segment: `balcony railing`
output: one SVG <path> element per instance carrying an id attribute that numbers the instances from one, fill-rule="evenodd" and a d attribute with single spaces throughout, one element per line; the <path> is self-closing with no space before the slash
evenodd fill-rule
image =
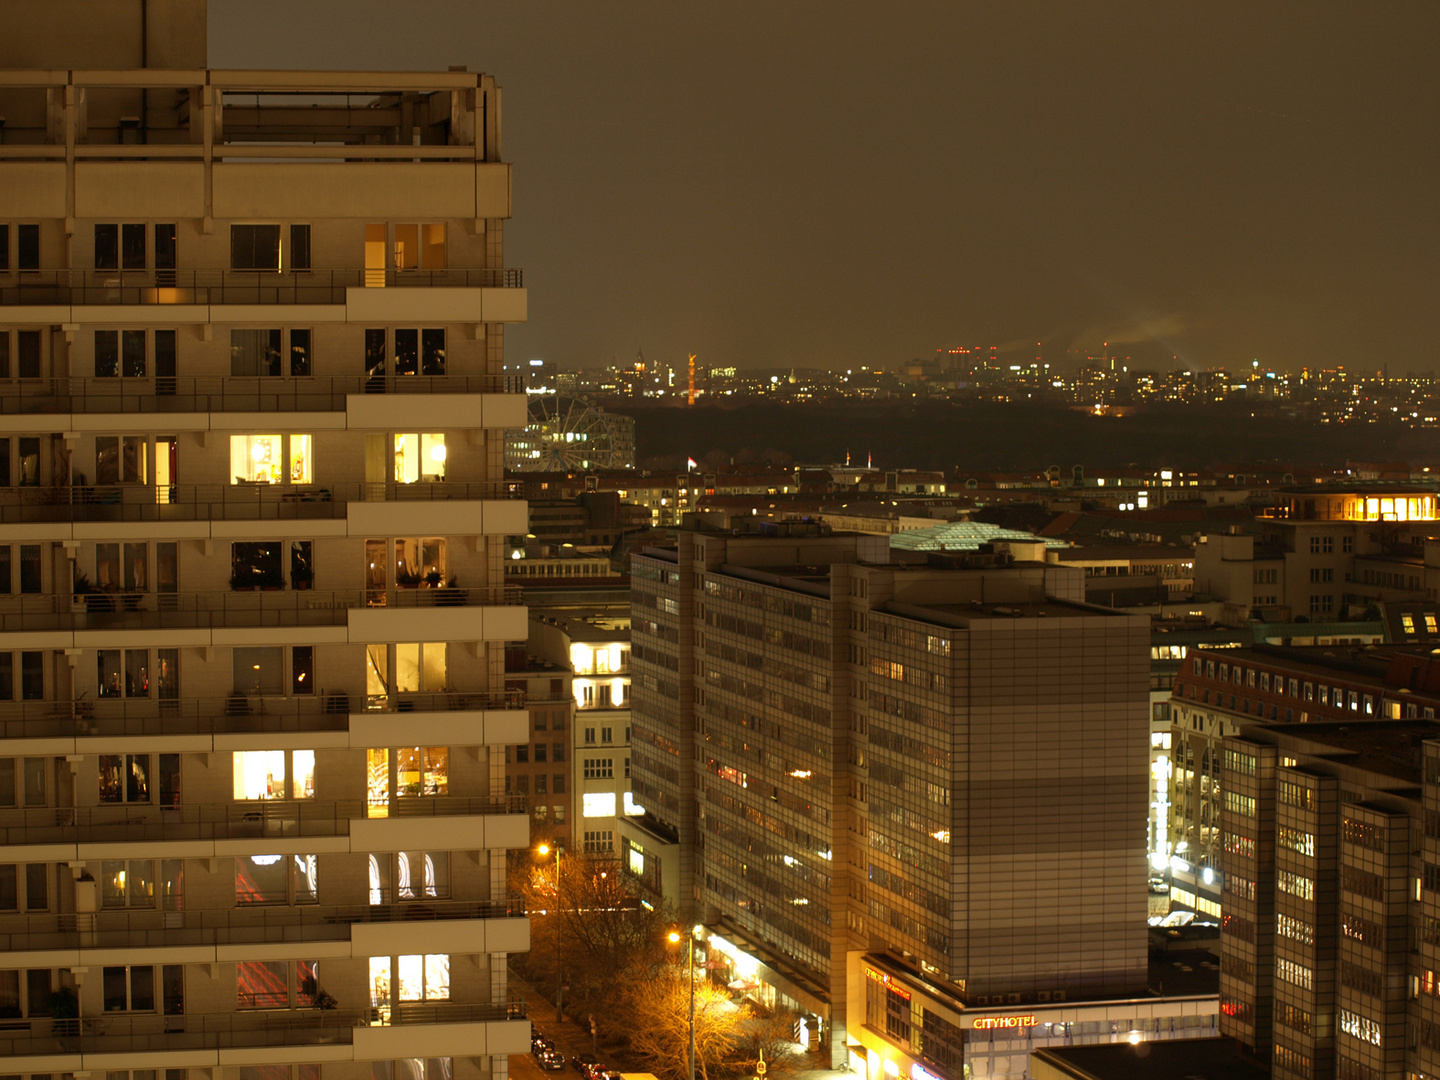
<path id="1" fill-rule="evenodd" d="M 435 1003 L 403 1003 L 388 1009 L 324 1010 L 314 1008 L 164 1016 L 153 1014 L 115 1014 L 71 1020 L 33 1019 L 0 1020 L 0 1056 L 123 1053 L 349 1044 L 355 1028 L 380 1025 L 398 1026 L 526 1020 L 526 1002 L 516 1000 L 491 1004 Z"/>
<path id="2" fill-rule="evenodd" d="M 262 484 L 141 485 L 129 484 L 0 488 L 0 524 L 89 521 L 102 522 L 152 522 L 214 520 L 305 520 L 345 518 L 349 502 L 388 502 L 523 499 L 523 481 L 442 482 L 426 483 L 349 483 L 318 485 Z"/>
<path id="3" fill-rule="evenodd" d="M 317 696 L 289 697 L 235 694 L 227 698 L 156 699 L 147 697 L 15 702 L 0 702 L 0 739 L 88 736 L 135 736 L 296 731 L 347 731 L 351 712 L 429 712 L 524 709 L 527 696 L 521 691 L 451 691 L 406 693 L 385 697 L 351 695 L 343 690 L 323 690 Z"/>
<path id="4" fill-rule="evenodd" d="M 155 375 L 132 377 L 42 377 L 0 381 L 0 414 L 82 413 L 86 414 L 147 413 L 344 411 L 348 395 L 370 394 L 421 395 L 450 394 L 524 394 L 524 375 L 362 375 L 352 376 L 215 376 L 182 377 Z"/>
<path id="5" fill-rule="evenodd" d="M 374 269 L 336 269 L 289 272 L 201 268 L 164 270 L 41 269 L 0 274 L 0 305 L 340 304 L 346 301 L 346 289 L 365 287 L 523 288 L 523 271 L 517 268 L 421 270 Z"/>
<path id="6" fill-rule="evenodd" d="M 92 592 L 80 596 L 47 594 L 0 597 L 0 632 L 281 627 L 285 628 L 346 625 L 351 609 L 516 606 L 525 604 L 523 590 L 517 586 L 453 587 L 343 590 L 286 590 L 279 587 L 219 592 L 124 593 Z"/>
<path id="7" fill-rule="evenodd" d="M 364 800 L 323 801 L 298 799 L 258 802 L 200 803 L 161 808 L 149 803 L 72 807 L 17 808 L 0 810 L 0 844 L 87 843 L 119 843 L 274 838 L 311 838 L 349 836 L 352 822 L 367 819 L 370 807 Z M 448 818 L 526 813 L 526 796 L 506 795 L 482 798 L 451 797 L 401 798 L 391 800 L 384 808 L 388 817 L 410 818 L 417 817 Z"/>
<path id="8" fill-rule="evenodd" d="M 90 948 L 133 948 L 223 945 L 325 940 L 348 940 L 355 923 L 400 923 L 525 917 L 527 911 L 523 897 L 511 897 L 500 900 L 463 901 L 425 898 L 372 905 L 246 905 L 232 908 L 171 910 L 103 909 L 98 912 L 9 916 L 0 919 L 0 951 Z"/>

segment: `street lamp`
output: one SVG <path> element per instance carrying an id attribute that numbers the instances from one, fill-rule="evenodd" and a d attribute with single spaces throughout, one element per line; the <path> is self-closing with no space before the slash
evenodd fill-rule
<path id="1" fill-rule="evenodd" d="M 560 880 L 562 851 L 558 843 L 553 846 L 555 862 L 555 936 L 557 971 L 556 1023 L 563 1023 L 563 990 L 564 986 L 563 965 L 563 943 L 561 939 L 560 912 Z M 548 856 L 552 850 L 552 844 L 542 843 L 535 849 L 542 858 Z"/>
<path id="2" fill-rule="evenodd" d="M 704 926 L 697 924 L 688 937 L 688 970 L 689 992 L 688 1029 L 689 1039 L 688 1080 L 695 1080 L 696 1051 L 695 1046 L 695 989 L 694 966 L 694 946 L 696 939 L 703 935 Z M 677 930 L 667 935 L 671 944 L 678 944 L 682 937 L 681 933 Z"/>

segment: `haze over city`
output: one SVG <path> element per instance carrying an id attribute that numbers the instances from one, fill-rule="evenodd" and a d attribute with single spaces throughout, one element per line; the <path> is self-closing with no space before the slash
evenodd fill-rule
<path id="1" fill-rule="evenodd" d="M 210 63 L 219 68 L 435 69 L 458 63 L 496 74 L 507 104 L 507 157 L 515 162 L 517 219 L 506 228 L 510 252 L 535 288 L 531 322 L 512 330 L 509 355 L 589 368 L 644 354 L 675 364 L 694 351 L 708 364 L 743 368 L 889 366 L 951 346 L 999 346 L 1002 354 L 1070 369 L 1105 343 L 1147 368 L 1354 366 L 1401 371 L 1433 368 L 1440 226 L 1431 206 L 1440 126 L 1440 73 L 1431 56 L 1439 18 L 1433 5 L 1068 3 L 601 5 L 411 2 L 400 21 L 392 5 L 366 0 L 216 2 L 209 13 Z"/>

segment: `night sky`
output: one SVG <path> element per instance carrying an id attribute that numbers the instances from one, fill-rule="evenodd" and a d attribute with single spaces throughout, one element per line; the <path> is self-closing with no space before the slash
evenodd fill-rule
<path id="1" fill-rule="evenodd" d="M 1440 3 L 1378 3 L 934 2 L 441 2 L 437 0 L 210 0 L 211 67 L 442 69 L 454 63 L 494 75 L 504 91 L 504 157 L 515 164 L 515 216 L 507 226 L 507 263 L 525 269 L 531 322 L 509 332 L 510 359 L 544 358 L 571 367 L 646 359 L 748 368 L 892 365 L 951 346 L 999 346 L 1012 362 L 1036 356 L 1072 369 L 1076 350 L 1132 355 L 1139 366 L 1328 365 L 1401 372 L 1436 368 L 1440 285 Z"/>

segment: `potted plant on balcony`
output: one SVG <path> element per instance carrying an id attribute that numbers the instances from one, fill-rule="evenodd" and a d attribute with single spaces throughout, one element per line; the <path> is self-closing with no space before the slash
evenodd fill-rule
<path id="1" fill-rule="evenodd" d="M 306 564 L 295 564 L 291 570 L 291 587 L 296 590 L 310 590 L 313 583 L 313 570 Z"/>
<path id="2" fill-rule="evenodd" d="M 465 592 L 457 586 L 457 579 L 455 575 L 451 575 L 444 587 L 438 590 L 435 599 L 436 606 L 463 606 L 465 602 Z"/>
<path id="3" fill-rule="evenodd" d="M 79 1003 L 75 990 L 69 987 L 62 987 L 50 994 L 48 1002 L 48 1010 L 53 1021 L 52 1033 L 57 1036 L 73 1036 L 78 1034 Z"/>

